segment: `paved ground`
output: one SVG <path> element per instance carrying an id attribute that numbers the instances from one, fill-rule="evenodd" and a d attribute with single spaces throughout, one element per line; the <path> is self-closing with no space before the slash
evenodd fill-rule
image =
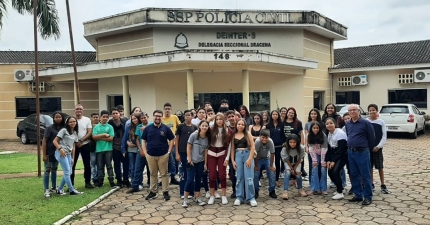
<path id="1" fill-rule="evenodd" d="M 274 200 L 261 190 L 257 208 L 247 205 L 233 206 L 233 199 L 229 199 L 229 204 L 225 206 L 218 201 L 213 205 L 199 206 L 195 204 L 185 209 L 181 207 L 178 191 L 178 186 L 173 186 L 171 192 L 172 199 L 168 202 L 164 202 L 161 197 L 155 200 L 150 201 L 143 200 L 147 193 L 146 189 L 133 195 L 126 195 L 124 188 L 89 210 L 80 215 L 78 220 L 68 223 L 73 225 L 84 224 L 223 224 L 328 224 L 332 225 L 339 224 L 430 224 L 430 186 L 429 182 L 430 168 L 430 134 L 414 140 L 397 137 L 390 137 L 384 149 L 386 173 L 386 184 L 392 193 L 387 195 L 380 193 L 378 187 L 374 194 L 373 204 L 366 207 L 356 204 L 349 203 L 345 200 L 331 200 L 332 188 L 328 196 L 298 197 L 295 192 L 290 191 L 290 200 L 284 201 L 280 198 Z M 282 187 L 276 190 L 277 194 L 281 195 Z M 375 172 L 375 180 L 380 179 Z M 264 187 L 267 182 L 267 178 L 263 182 Z M 308 182 L 304 183 L 308 190 Z M 376 183 L 377 188 L 380 183 Z M 231 188 L 228 189 L 230 195 Z"/>

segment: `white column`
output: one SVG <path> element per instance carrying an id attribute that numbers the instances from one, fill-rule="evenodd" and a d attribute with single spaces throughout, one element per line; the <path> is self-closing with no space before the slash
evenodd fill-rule
<path id="1" fill-rule="evenodd" d="M 249 71 L 247 70 L 242 70 L 242 87 L 243 101 L 243 105 L 245 105 L 250 111 L 249 104 Z"/>
<path id="2" fill-rule="evenodd" d="M 130 100 L 129 89 L 129 85 L 128 76 L 122 76 L 122 83 L 123 97 L 124 115 L 125 117 L 129 117 L 130 113 Z"/>
<path id="3" fill-rule="evenodd" d="M 74 90 L 74 106 L 72 107 L 74 107 L 78 104 L 77 95 L 76 83 L 74 80 L 73 84 Z"/>
<path id="4" fill-rule="evenodd" d="M 191 109 L 194 108 L 194 96 L 193 79 L 193 70 L 187 70 L 187 109 Z"/>

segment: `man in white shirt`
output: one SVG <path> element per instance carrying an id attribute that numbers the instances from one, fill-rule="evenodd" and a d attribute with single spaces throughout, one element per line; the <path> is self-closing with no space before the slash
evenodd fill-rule
<path id="1" fill-rule="evenodd" d="M 79 154 L 81 155 L 84 166 L 84 170 L 85 188 L 95 188 L 91 183 L 91 172 L 90 145 L 89 145 L 91 137 L 92 131 L 92 125 L 91 120 L 87 117 L 83 116 L 83 112 L 84 108 L 81 104 L 75 105 L 75 116 L 78 122 L 78 142 L 76 145 L 76 149 L 73 158 L 74 159 L 73 164 L 71 178 L 72 183 L 74 186 L 75 171 L 76 165 L 79 158 Z"/>

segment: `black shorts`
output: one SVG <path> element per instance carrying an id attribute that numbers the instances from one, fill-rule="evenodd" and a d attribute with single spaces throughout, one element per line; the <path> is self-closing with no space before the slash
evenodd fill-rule
<path id="1" fill-rule="evenodd" d="M 382 150 L 383 150 L 382 148 L 377 151 L 378 152 L 373 152 L 373 150 L 370 154 L 371 166 L 371 168 L 379 169 L 383 169 L 383 155 Z"/>

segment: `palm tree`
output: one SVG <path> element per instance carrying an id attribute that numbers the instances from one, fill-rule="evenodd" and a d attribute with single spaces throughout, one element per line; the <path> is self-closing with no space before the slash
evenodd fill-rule
<path id="1" fill-rule="evenodd" d="M 38 0 L 37 12 L 38 22 L 38 29 L 42 38 L 47 39 L 54 36 L 54 39 L 58 39 L 60 37 L 59 18 L 57 10 L 55 6 L 55 0 Z M 11 3 L 12 7 L 17 10 L 17 12 L 23 15 L 28 14 L 33 14 L 33 0 L 0 0 L 0 30 L 1 30 L 3 23 L 2 24 L 3 19 L 6 14 L 7 10 L 7 3 Z"/>

